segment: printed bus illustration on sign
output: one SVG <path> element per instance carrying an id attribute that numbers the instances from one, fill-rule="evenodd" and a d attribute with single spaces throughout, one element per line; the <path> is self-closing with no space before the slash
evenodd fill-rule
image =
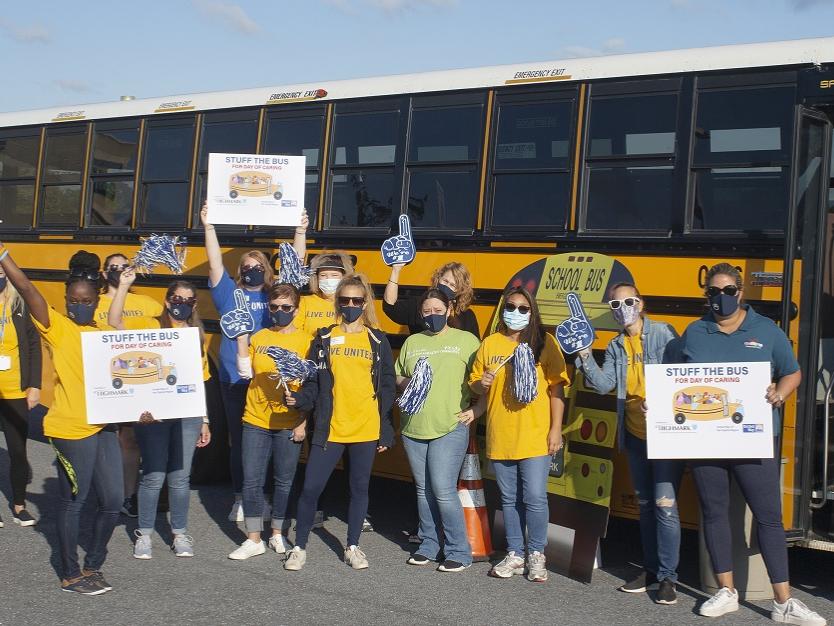
<path id="1" fill-rule="evenodd" d="M 233 200 L 239 196 L 259 197 L 272 195 L 276 200 L 280 200 L 283 195 L 283 186 L 278 182 L 273 183 L 272 176 L 264 172 L 250 171 L 242 171 L 234 173 L 230 176 L 229 187 L 229 195 Z"/>
<path id="2" fill-rule="evenodd" d="M 119 389 L 126 384 L 144 384 L 158 382 L 163 380 L 169 385 L 173 385 L 177 382 L 176 367 L 172 364 L 164 365 L 160 355 L 152 352 L 140 351 L 124 352 L 110 360 L 110 370 L 112 385 L 115 389 Z"/>
<path id="3" fill-rule="evenodd" d="M 682 424 L 688 419 L 699 421 L 716 420 L 730 418 L 734 423 L 738 424 L 742 422 L 744 417 L 744 407 L 740 401 L 730 401 L 727 391 L 718 387 L 704 386 L 691 386 L 678 391 L 673 396 L 673 410 L 675 423 Z"/>

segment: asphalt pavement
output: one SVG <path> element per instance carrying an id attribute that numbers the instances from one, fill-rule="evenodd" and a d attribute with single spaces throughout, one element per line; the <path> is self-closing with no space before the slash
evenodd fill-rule
<path id="1" fill-rule="evenodd" d="M 602 564 L 589 586 L 553 573 L 545 584 L 531 583 L 519 576 L 505 581 L 488 577 L 489 563 L 478 563 L 461 573 L 444 573 L 405 564 L 410 551 L 405 531 L 414 524 L 413 488 L 408 484 L 385 479 L 372 479 L 370 512 L 376 532 L 362 534 L 362 547 L 371 562 L 368 571 L 353 571 L 341 561 L 345 533 L 346 485 L 338 471 L 320 504 L 328 516 L 324 529 L 315 531 L 309 543 L 307 566 L 300 572 L 286 572 L 279 557 L 272 552 L 237 563 L 226 556 L 245 538 L 241 528 L 226 519 L 232 500 L 229 484 L 193 486 L 189 530 L 195 541 L 195 558 L 176 558 L 159 536 L 154 536 L 154 556 L 147 562 L 132 558 L 133 521 L 123 517 L 109 545 L 110 552 L 103 570 L 115 590 L 101 596 L 87 597 L 60 592 L 55 547 L 56 472 L 51 448 L 43 442 L 29 441 L 32 472 L 29 509 L 40 521 L 34 528 L 21 528 L 11 523 L 11 513 L 3 504 L 2 515 L 6 527 L 0 530 L 0 624 L 231 624 L 350 623 L 375 624 L 536 624 L 555 623 L 571 625 L 769 624 L 769 602 L 745 603 L 739 612 L 711 621 L 694 613 L 704 596 L 697 589 L 697 535 L 684 531 L 679 602 L 674 606 L 656 605 L 649 594 L 624 594 L 616 588 L 637 571 L 640 553 L 636 523 L 615 521 L 601 547 Z M 834 619 L 834 553 L 791 549 L 791 573 L 796 596 L 827 617 Z M 9 499 L 8 462 L 4 441 L 0 435 L 0 491 Z M 82 522 L 82 548 L 89 535 L 91 510 Z M 163 532 L 168 523 L 161 514 L 156 523 Z"/>

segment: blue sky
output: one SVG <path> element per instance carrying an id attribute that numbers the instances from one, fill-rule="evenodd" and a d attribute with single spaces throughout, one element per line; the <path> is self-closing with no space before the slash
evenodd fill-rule
<path id="1" fill-rule="evenodd" d="M 7 0 L 0 18 L 0 58 L 4 59 L 0 111 L 7 111 L 113 100 L 124 94 L 146 97 L 369 76 L 595 55 L 825 36 L 834 34 L 834 0 L 512 0 L 142 0 L 138 2 L 103 2 L 90 0 L 25 2 Z"/>

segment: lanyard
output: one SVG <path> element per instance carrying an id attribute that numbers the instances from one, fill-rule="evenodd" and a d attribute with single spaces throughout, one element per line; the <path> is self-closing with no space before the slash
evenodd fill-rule
<path id="1" fill-rule="evenodd" d="M 5 331 L 6 319 L 7 303 L 4 299 L 2 315 L 2 319 L 0 319 L 0 353 L 4 353 L 4 343 Z"/>

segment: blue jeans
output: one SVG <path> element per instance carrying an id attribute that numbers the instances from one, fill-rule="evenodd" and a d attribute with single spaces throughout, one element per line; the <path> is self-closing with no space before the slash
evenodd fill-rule
<path id="1" fill-rule="evenodd" d="M 97 571 L 102 567 L 107 553 L 107 545 L 118 521 L 123 498 L 123 474 L 121 450 L 115 428 L 108 428 L 83 439 L 75 440 L 52 438 L 52 443 L 71 465 L 75 473 L 78 491 L 73 495 L 71 482 L 64 468 L 58 462 L 58 474 L 60 505 L 56 521 L 63 579 L 72 579 L 81 575 L 77 552 L 80 516 L 91 489 L 95 492 L 98 503 L 98 509 L 94 523 L 93 534 L 85 556 L 84 570 Z"/>
<path id="2" fill-rule="evenodd" d="M 467 565 L 471 564 L 472 557 L 462 505 L 457 492 L 457 482 L 469 440 L 469 427 L 459 423 L 454 430 L 438 438 L 429 440 L 415 439 L 403 435 L 402 439 L 416 485 L 419 522 L 419 536 L 421 543 L 416 553 L 436 561 L 441 548 L 439 530 L 444 534 L 443 549 L 445 558 Z"/>
<path id="3" fill-rule="evenodd" d="M 142 462 L 141 478 L 138 491 L 138 528 L 144 534 L 151 534 L 154 528 L 160 492 L 167 476 L 171 525 L 173 534 L 186 534 L 190 493 L 190 475 L 193 456 L 202 426 L 202 417 L 190 418 L 165 420 L 157 423 L 134 425 L 134 432 L 141 452 Z"/>
<path id="4" fill-rule="evenodd" d="M 525 526 L 527 531 L 527 547 L 529 552 L 543 552 L 546 545 L 549 516 L 547 493 L 547 481 L 549 473 L 551 456 L 547 455 L 518 460 L 492 460 L 493 467 L 501 497 L 508 552 L 514 552 L 521 557 L 524 553 L 524 532 Z"/>
<path id="5" fill-rule="evenodd" d="M 680 522 L 677 504 L 677 496 L 685 463 L 675 460 L 651 460 L 647 458 L 647 448 L 646 441 L 626 432 L 625 443 L 633 487 L 638 500 L 641 538 L 646 570 L 657 575 L 658 581 L 667 579 L 674 583 L 677 582 L 677 573 L 681 535 Z"/>
<path id="6" fill-rule="evenodd" d="M 221 396 L 227 423 L 230 443 L 230 469 L 234 494 L 238 495 L 242 493 L 243 483 L 242 452 L 242 418 L 244 411 L 248 386 L 246 382 L 233 384 L 221 381 L 220 386 Z"/>
<path id="7" fill-rule="evenodd" d="M 272 528 L 281 530 L 285 519 L 290 495 L 302 445 L 291 440 L 292 431 L 288 429 L 271 430 L 244 423 L 242 437 L 243 471 L 243 508 L 247 532 L 260 532 L 263 528 L 264 493 L 263 488 L 270 457 L 273 461 L 274 487 L 272 513 Z"/>

